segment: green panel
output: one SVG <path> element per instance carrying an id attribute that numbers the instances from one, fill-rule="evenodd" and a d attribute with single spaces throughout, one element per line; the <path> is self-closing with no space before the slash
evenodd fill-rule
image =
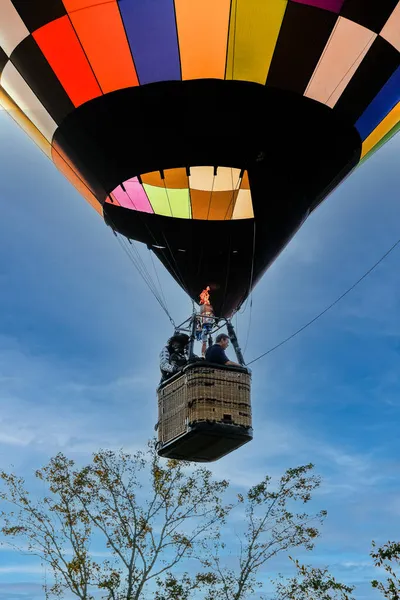
<path id="1" fill-rule="evenodd" d="M 168 189 L 168 195 L 172 210 L 173 216 L 178 218 L 191 219 L 191 214 L 190 195 L 188 189 Z"/>
<path id="2" fill-rule="evenodd" d="M 161 215 L 168 216 L 172 216 L 172 213 L 170 204 L 166 190 L 164 187 L 153 186 L 148 184 L 142 184 L 146 192 L 152 207 L 155 213 Z"/>

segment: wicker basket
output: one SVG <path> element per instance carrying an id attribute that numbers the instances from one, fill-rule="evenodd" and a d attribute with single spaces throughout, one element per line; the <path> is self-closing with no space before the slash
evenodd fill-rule
<path id="1" fill-rule="evenodd" d="M 203 362 L 198 362 L 186 367 L 183 373 L 169 380 L 158 389 L 158 411 L 159 415 L 158 430 L 159 453 L 164 456 L 205 461 L 214 460 L 252 439 L 252 429 L 250 394 L 250 376 L 245 369 L 234 367 L 221 367 Z"/>

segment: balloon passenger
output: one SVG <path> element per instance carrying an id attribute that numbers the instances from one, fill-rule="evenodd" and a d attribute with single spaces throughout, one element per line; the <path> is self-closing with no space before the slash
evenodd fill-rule
<path id="1" fill-rule="evenodd" d="M 202 341 L 202 356 L 205 357 L 207 346 L 207 340 L 210 334 L 215 321 L 214 315 L 213 308 L 210 304 L 205 304 L 201 306 L 200 312 L 201 316 L 199 320 L 201 329 L 196 331 L 197 339 Z"/>
<path id="2" fill-rule="evenodd" d="M 162 376 L 161 383 L 171 377 L 185 366 L 188 362 L 187 351 L 190 338 L 185 334 L 178 333 L 171 337 L 168 341 L 166 346 L 162 350 L 160 354 L 160 368 Z"/>
<path id="3" fill-rule="evenodd" d="M 225 352 L 225 351 L 229 345 L 230 338 L 227 334 L 221 333 L 216 338 L 215 344 L 208 348 L 205 354 L 205 358 L 207 362 L 213 363 L 226 366 L 236 366 L 240 367 L 241 365 L 235 362 L 229 360 Z"/>

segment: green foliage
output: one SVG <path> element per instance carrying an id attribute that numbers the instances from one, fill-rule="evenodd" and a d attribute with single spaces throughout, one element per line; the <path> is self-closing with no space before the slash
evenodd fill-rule
<path id="1" fill-rule="evenodd" d="M 386 580 L 386 582 L 381 582 L 377 580 L 373 580 L 371 583 L 373 588 L 377 589 L 389 600 L 400 600 L 400 581 L 395 569 L 400 566 L 400 543 L 390 541 L 370 553 L 376 567 L 382 567 L 389 575 Z M 371 546 L 375 549 L 377 544 L 373 541 Z"/>
<path id="2" fill-rule="evenodd" d="M 212 544 L 208 544 L 207 558 L 203 562 L 203 566 L 216 574 L 217 580 L 210 591 L 209 600 L 241 600 L 250 596 L 258 588 L 262 587 L 262 582 L 256 579 L 261 566 L 279 553 L 299 547 L 309 550 L 313 549 L 315 539 L 320 535 L 316 525 L 322 523 L 326 515 L 326 511 L 321 511 L 315 514 L 294 511 L 293 507 L 297 504 L 303 505 L 309 502 L 313 491 L 320 486 L 320 478 L 312 473 L 313 464 L 286 470 L 275 488 L 272 484 L 271 479 L 268 475 L 258 484 L 250 488 L 245 496 L 238 496 L 238 502 L 245 515 L 246 530 L 239 542 L 237 568 L 226 568 L 225 560 L 228 549 L 220 538 L 213 540 Z"/>
<path id="3" fill-rule="evenodd" d="M 295 565 L 297 573 L 295 577 L 285 581 L 282 576 L 275 582 L 276 586 L 276 595 L 274 600 L 354 600 L 352 593 L 355 587 L 345 585 L 336 581 L 326 568 L 314 568 L 309 565 L 306 566 L 291 558 Z"/>

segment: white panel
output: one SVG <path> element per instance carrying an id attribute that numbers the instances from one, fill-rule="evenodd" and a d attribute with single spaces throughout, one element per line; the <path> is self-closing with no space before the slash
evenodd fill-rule
<path id="1" fill-rule="evenodd" d="M 197 190 L 209 191 L 213 189 L 214 174 L 214 167 L 191 167 L 189 180 L 190 188 Z"/>
<path id="2" fill-rule="evenodd" d="M 214 191 L 228 191 L 236 189 L 239 187 L 240 179 L 240 170 L 231 168 L 223 167 L 219 167 L 217 170 L 217 175 L 215 179 L 214 186 Z"/>
<path id="3" fill-rule="evenodd" d="M 25 114 L 36 126 L 50 143 L 54 133 L 57 128 L 57 124 L 49 114 L 13 65 L 9 61 L 3 71 L 1 82 L 2 86 Z"/>
<path id="4" fill-rule="evenodd" d="M 333 108 L 353 76 L 371 46 L 377 35 L 364 27 L 350 20 L 340 17 L 337 22 L 318 64 L 312 76 L 304 95 L 325 104 Z"/>
<path id="5" fill-rule="evenodd" d="M 240 189 L 238 194 L 233 213 L 232 219 L 245 219 L 254 217 L 252 202 L 251 194 L 250 190 L 246 189 Z"/>
<path id="6" fill-rule="evenodd" d="M 23 22 L 21 18 L 10 0 L 0 0 L 0 45 L 7 55 L 10 56 L 13 51 L 20 42 L 29 35 L 29 31 Z"/>

